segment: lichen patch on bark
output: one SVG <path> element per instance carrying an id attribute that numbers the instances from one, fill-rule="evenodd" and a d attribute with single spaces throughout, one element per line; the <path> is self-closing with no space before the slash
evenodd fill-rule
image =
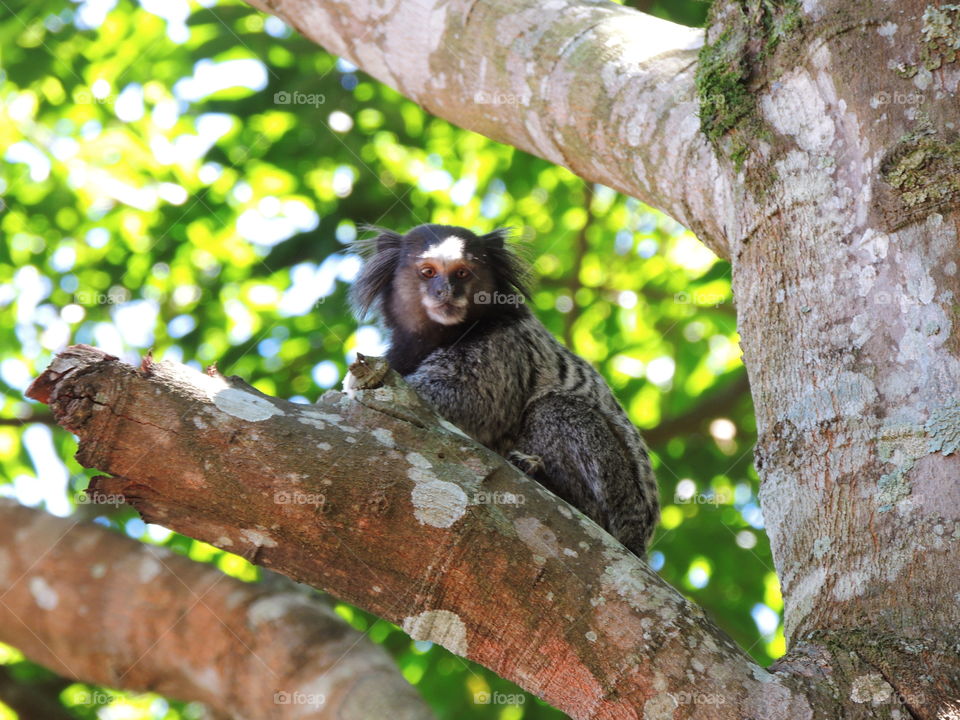
<path id="1" fill-rule="evenodd" d="M 440 528 L 449 528 L 458 520 L 464 516 L 468 503 L 467 495 L 461 487 L 450 482 L 437 479 L 424 482 L 419 482 L 414 485 L 411 495 L 415 516 L 420 523 Z"/>
<path id="2" fill-rule="evenodd" d="M 456 613 L 443 609 L 424 611 L 417 615 L 405 618 L 402 625 L 403 630 L 415 640 L 434 642 L 460 656 L 466 656 L 468 651 L 466 626 L 463 621 Z"/>

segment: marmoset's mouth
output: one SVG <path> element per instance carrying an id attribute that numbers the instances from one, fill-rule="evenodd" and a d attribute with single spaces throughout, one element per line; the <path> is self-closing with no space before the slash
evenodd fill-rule
<path id="1" fill-rule="evenodd" d="M 425 305 L 429 308 L 441 309 L 460 310 L 464 309 L 466 307 L 467 303 L 465 298 L 452 298 L 448 300 L 437 300 L 427 299 Z"/>
<path id="2" fill-rule="evenodd" d="M 466 305 L 458 303 L 455 299 L 451 301 L 426 303 L 426 307 L 427 315 L 434 321 L 442 324 L 449 325 L 456 324 L 462 321 L 466 315 Z"/>

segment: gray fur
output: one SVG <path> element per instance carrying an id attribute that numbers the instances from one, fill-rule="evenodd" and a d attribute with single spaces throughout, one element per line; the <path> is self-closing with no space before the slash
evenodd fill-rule
<path id="1" fill-rule="evenodd" d="M 659 516 L 657 488 L 643 440 L 599 374 L 585 361 L 562 346 L 523 304 L 498 307 L 471 307 L 471 314 L 438 342 L 428 319 L 419 320 L 423 327 L 411 335 L 409 318 L 424 318 L 421 308 L 407 308 L 404 324 L 395 322 L 397 297 L 416 297 L 410 290 L 419 280 L 415 266 L 394 243 L 388 243 L 393 256 L 392 281 L 384 282 L 384 257 L 369 259 L 357 283 L 369 307 L 372 286 L 376 286 L 379 307 L 394 307 L 384 315 L 392 336 L 390 363 L 408 370 L 403 376 L 439 413 L 477 440 L 510 460 L 542 484 L 593 519 L 638 556 L 642 556 Z M 472 266 L 481 288 L 490 296 L 514 289 L 509 281 L 501 282 L 498 258 L 485 255 Z M 479 238 L 468 230 L 443 226 L 415 227 L 421 242 L 425 228 L 440 238 L 454 232 L 479 247 L 494 234 Z M 416 346 L 416 363 L 406 362 Z M 511 269 L 516 270 L 516 257 L 510 256 Z M 497 253 L 504 254 L 501 234 Z M 421 337 L 428 347 L 416 345 Z"/>

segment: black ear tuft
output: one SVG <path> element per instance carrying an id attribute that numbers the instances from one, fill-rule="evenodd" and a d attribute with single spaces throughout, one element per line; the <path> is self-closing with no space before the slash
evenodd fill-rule
<path id="1" fill-rule="evenodd" d="M 530 277 L 530 270 L 527 262 L 519 256 L 515 250 L 506 243 L 511 233 L 511 228 L 501 228 L 480 237 L 481 242 L 486 246 L 488 262 L 496 277 L 503 292 L 517 291 L 529 300 L 531 296 L 529 287 Z"/>
<path id="2" fill-rule="evenodd" d="M 364 231 L 375 231 L 377 235 L 356 240 L 350 245 L 351 249 L 365 259 L 364 265 L 350 292 L 350 299 L 358 319 L 363 319 L 374 305 L 388 292 L 401 255 L 403 236 L 391 230 L 374 226 L 365 225 L 360 228 Z"/>
<path id="3" fill-rule="evenodd" d="M 349 245 L 353 251 L 365 258 L 369 258 L 379 251 L 400 248 L 404 236 L 394 231 L 376 225 L 364 224 L 359 227 L 362 233 L 372 232 L 376 235 L 356 239 Z"/>
<path id="4" fill-rule="evenodd" d="M 508 227 L 506 228 L 499 228 L 478 238 L 485 247 L 504 249 L 506 240 L 511 236 L 512 229 Z"/>

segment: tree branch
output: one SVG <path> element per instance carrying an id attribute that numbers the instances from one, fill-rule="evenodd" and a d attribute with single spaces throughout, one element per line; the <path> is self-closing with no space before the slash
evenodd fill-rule
<path id="1" fill-rule="evenodd" d="M 169 550 L 139 543 L 92 524 L 81 524 L 0 500 L 0 638 L 60 675 L 108 686 L 153 691 L 181 699 L 202 701 L 224 717 L 317 718 L 354 718 L 385 717 L 423 720 L 432 716 L 417 693 L 404 681 L 390 657 L 349 626 L 323 603 L 295 592 L 277 592 L 225 576 L 215 568 L 174 555 Z M 47 713 L 23 717 L 57 717 Z"/>
<path id="2" fill-rule="evenodd" d="M 756 665 L 688 601 L 590 521 L 497 456 L 439 420 L 385 363 L 362 366 L 351 379 L 353 397 L 329 391 L 316 406 L 298 405 L 263 395 L 238 380 L 204 375 L 180 365 L 147 361 L 137 370 L 94 348 L 74 346 L 61 353 L 27 393 L 49 404 L 62 424 L 80 437 L 79 462 L 113 473 L 96 481 L 93 492 L 124 496 L 145 518 L 238 553 L 289 576 L 323 588 L 404 627 L 414 638 L 436 642 L 511 679 L 577 718 L 629 718 L 682 707 L 673 718 L 797 718 L 828 701 L 789 678 L 768 674 Z M 708 668 L 694 683 L 691 668 Z"/>
<path id="3" fill-rule="evenodd" d="M 676 436 L 695 432 L 702 421 L 730 411 L 732 404 L 749 392 L 749 382 L 746 373 L 741 371 L 736 379 L 702 397 L 699 402 L 687 411 L 675 416 L 666 418 L 656 426 L 643 431 L 643 436 L 649 445 L 654 446 L 664 443 Z"/>
<path id="4" fill-rule="evenodd" d="M 75 716 L 68 712 L 58 700 L 58 694 L 69 685 L 69 681 L 59 677 L 43 678 L 37 681 L 29 681 L 18 678 L 9 665 L 0 665 L 0 700 L 21 718 L 42 718 L 46 720 L 76 720 Z"/>
<path id="5" fill-rule="evenodd" d="M 431 0 L 383 5 L 372 0 L 249 0 L 250 4 L 281 17 L 308 38 L 352 62 L 441 118 L 564 166 L 586 180 L 600 182 L 664 210 L 692 230 L 719 255 L 727 258 L 726 237 L 733 222 L 730 179 L 700 130 L 694 72 L 704 32 L 649 16 L 621 5 L 565 0 L 545 4 L 536 0 L 493 2 Z"/>
<path id="6" fill-rule="evenodd" d="M 29 424 L 36 423 L 50 425 L 57 425 L 56 420 L 51 413 L 35 413 L 23 418 L 0 418 L 0 427 L 4 426 L 21 427 Z"/>
<path id="7" fill-rule="evenodd" d="M 588 233 L 590 226 L 595 219 L 592 207 L 594 196 L 593 186 L 589 183 L 585 183 L 583 187 L 583 207 L 586 218 L 584 224 L 577 233 L 575 241 L 572 268 L 567 279 L 566 286 L 571 302 L 571 307 L 563 316 L 564 322 L 563 339 L 568 348 L 574 348 L 573 329 L 575 324 L 581 315 L 580 309 L 576 299 L 578 291 L 583 287 L 580 277 L 583 262 L 589 248 Z"/>

